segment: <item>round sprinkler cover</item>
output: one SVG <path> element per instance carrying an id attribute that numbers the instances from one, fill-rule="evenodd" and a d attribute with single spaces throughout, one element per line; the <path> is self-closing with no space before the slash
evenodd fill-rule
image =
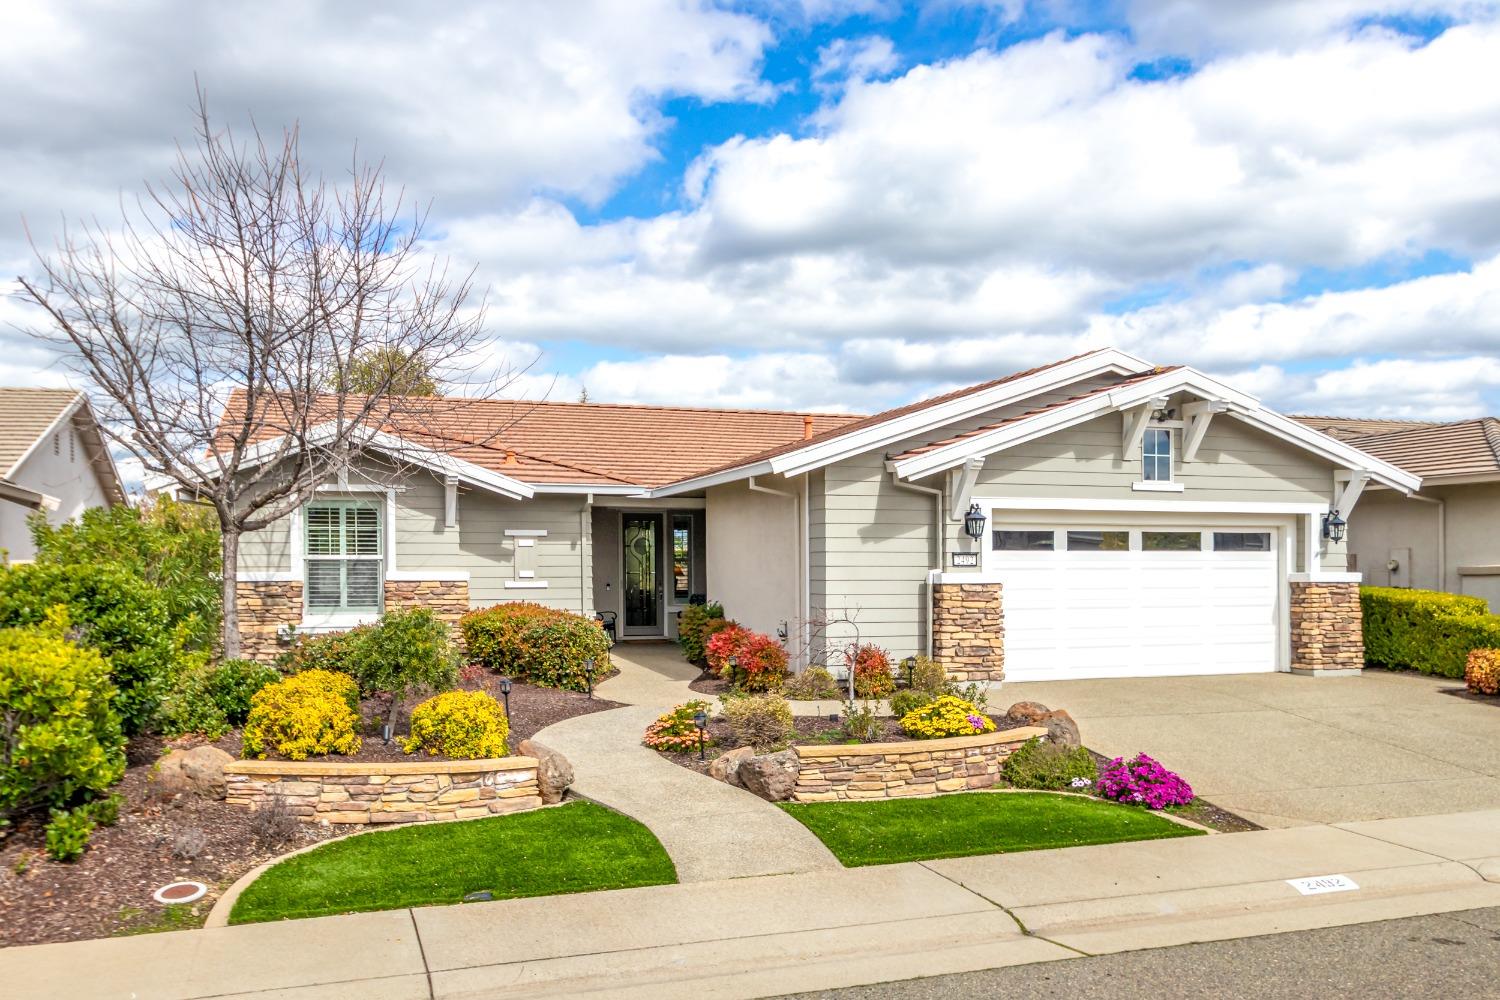
<path id="1" fill-rule="evenodd" d="M 180 881 L 168 884 L 156 890 L 153 894 L 153 899 L 159 903 L 166 904 L 183 904 L 195 902 L 203 897 L 207 891 L 207 885 L 194 881 Z"/>

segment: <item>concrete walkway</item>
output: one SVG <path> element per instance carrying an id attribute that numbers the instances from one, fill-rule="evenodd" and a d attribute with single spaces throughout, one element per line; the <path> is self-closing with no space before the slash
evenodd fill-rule
<path id="1" fill-rule="evenodd" d="M 1453 680 L 1372 670 L 1355 677 L 1315 678 L 1276 674 L 1022 683 L 1004 683 L 990 704 L 1003 706 L 1026 698 L 1068 710 L 1078 722 L 1086 745 L 1110 756 L 1131 756 L 1143 750 L 1185 776 L 1200 795 L 1265 827 L 1370 820 L 1500 807 L 1500 709 L 1442 693 L 1463 684 Z"/>
<path id="2" fill-rule="evenodd" d="M 837 868 L 839 863 L 815 836 L 780 809 L 750 793 L 673 764 L 640 744 L 643 731 L 664 710 L 662 706 L 647 705 L 576 717 L 543 729 L 536 739 L 566 755 L 575 769 L 573 792 L 611 807 L 642 822 L 657 836 L 676 865 L 680 881 L 689 882 Z"/>
<path id="3" fill-rule="evenodd" d="M 228 997 L 284 1000 L 482 998 L 594 995 L 625 998 L 745 998 L 833 988 L 1198 942 L 1295 931 L 1500 905 L 1500 856 L 1500 811 L 1066 849 L 364 914 L 0 950 L 0 979 L 5 993 L 31 1000 L 148 997 L 164 1000 Z M 1284 880 L 1330 874 L 1346 874 L 1358 889 L 1304 897 Z"/>
<path id="4" fill-rule="evenodd" d="M 674 643 L 655 641 L 619 642 L 610 652 L 612 662 L 619 668 L 620 674 L 599 684 L 595 690 L 598 697 L 638 706 L 654 706 L 664 709 L 704 696 L 691 691 L 687 685 L 700 674 L 699 668 L 685 660 L 679 647 Z"/>

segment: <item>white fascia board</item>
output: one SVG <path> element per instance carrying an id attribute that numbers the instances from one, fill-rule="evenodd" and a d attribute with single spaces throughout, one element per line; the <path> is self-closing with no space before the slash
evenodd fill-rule
<path id="1" fill-rule="evenodd" d="M 1309 502 L 1161 500 L 1147 499 L 1017 497 L 977 497 L 973 500 L 984 508 L 1010 510 L 1140 513 L 1179 513 L 1257 515 L 1314 515 L 1327 513 L 1327 503 Z"/>
<path id="2" fill-rule="evenodd" d="M 551 484 L 534 484 L 530 487 L 537 494 L 581 495 L 590 494 L 601 496 L 643 497 L 649 494 L 645 487 L 633 485 L 614 485 L 553 483 Z"/>
<path id="3" fill-rule="evenodd" d="M 398 436 L 379 431 L 367 431 L 361 437 L 363 447 L 383 451 L 402 461 L 418 465 L 445 476 L 455 476 L 461 482 L 478 487 L 515 499 L 530 499 L 536 491 L 528 484 L 442 452 L 412 443 Z M 259 465 L 280 455 L 287 436 L 283 436 L 252 445 L 244 451 L 241 465 L 249 467 Z M 310 443 L 317 445 L 333 442 L 338 432 L 337 422 L 327 422 L 310 429 L 307 436 Z"/>
<path id="4" fill-rule="evenodd" d="M 756 463 L 702 476 L 642 492 L 638 495 L 644 498 L 655 498 L 668 497 L 738 481 L 751 477 L 772 474 L 773 470 L 769 460 Z"/>
<path id="5" fill-rule="evenodd" d="M 769 460 L 770 471 L 789 477 L 805 473 L 839 460 L 861 454 L 1028 397 L 1084 379 L 1104 374 L 1139 375 L 1154 367 L 1140 358 L 1110 347 L 1048 368 L 1037 373 L 913 412 L 822 443 L 774 457 Z"/>

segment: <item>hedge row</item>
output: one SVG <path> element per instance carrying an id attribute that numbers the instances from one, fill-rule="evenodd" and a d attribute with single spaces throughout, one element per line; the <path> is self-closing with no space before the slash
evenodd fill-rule
<path id="1" fill-rule="evenodd" d="M 610 671 L 609 640 L 596 620 L 529 602 L 512 602 L 472 611 L 458 623 L 471 659 L 497 672 L 519 677 L 538 685 L 581 691 Z M 584 664 L 588 660 L 594 661 L 592 676 L 587 673 Z"/>
<path id="2" fill-rule="evenodd" d="M 1462 679 L 1469 651 L 1478 648 L 1500 648 L 1500 616 L 1489 614 L 1487 602 L 1480 598 L 1429 591 L 1381 587 L 1360 587 L 1366 662 L 1393 668 Z"/>

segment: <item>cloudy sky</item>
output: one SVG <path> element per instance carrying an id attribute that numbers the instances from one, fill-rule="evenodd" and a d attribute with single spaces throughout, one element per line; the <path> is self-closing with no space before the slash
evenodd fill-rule
<path id="1" fill-rule="evenodd" d="M 31 271 L 23 221 L 45 242 L 63 218 L 116 218 L 120 200 L 167 173 L 178 139 L 190 138 L 194 74 L 226 122 L 301 123 L 305 155 L 334 173 L 355 141 L 418 201 L 431 202 L 430 248 L 480 272 L 497 361 L 540 359 L 515 389 L 534 396 L 621 401 L 870 411 L 1105 344 L 1218 373 L 1288 411 L 1455 419 L 1500 408 L 1500 0 L 1016 0 L 681 2 L 643 0 L 417 4 L 5 2 L 0 62 L 0 276 Z M 67 374 L 18 330 L 30 317 L 14 297 L 0 299 L 0 384 L 57 384 Z"/>

